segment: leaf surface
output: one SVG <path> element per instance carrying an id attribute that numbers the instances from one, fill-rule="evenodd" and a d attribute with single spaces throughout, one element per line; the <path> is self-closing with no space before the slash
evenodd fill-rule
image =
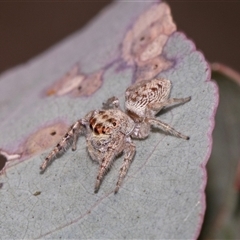
<path id="1" fill-rule="evenodd" d="M 0 193 L 1 201 L 0 216 L 0 230 L 2 238 L 99 238 L 137 238 L 160 239 L 179 238 L 183 239 L 196 238 L 200 230 L 205 209 L 205 199 L 204 190 L 206 182 L 205 166 L 211 151 L 212 139 L 211 135 L 214 124 L 214 116 L 218 100 L 217 86 L 210 80 L 209 68 L 202 54 L 196 50 L 194 44 L 181 33 L 176 32 L 170 16 L 170 11 L 165 3 L 136 3 L 116 2 L 101 13 L 91 24 L 46 52 L 25 64 L 3 74 L 0 81 L 0 104 L 1 132 L 0 147 L 7 157 L 20 153 L 22 158 L 8 161 L 2 172 Z M 149 137 L 142 141 L 135 141 L 137 152 L 126 178 L 117 195 L 113 194 L 123 156 L 118 158 L 105 178 L 98 193 L 94 195 L 94 185 L 98 169 L 98 165 L 92 161 L 87 153 L 84 136 L 79 139 L 77 152 L 68 151 L 60 158 L 54 161 L 44 174 L 39 174 L 39 167 L 47 153 L 63 133 L 66 127 L 92 110 L 101 108 L 101 103 L 113 95 L 119 97 L 123 106 L 125 89 L 133 82 L 144 78 L 157 76 L 169 78 L 172 83 L 171 97 L 193 97 L 189 103 L 164 110 L 157 116 L 182 133 L 191 136 L 189 141 L 170 136 L 154 129 Z M 154 49 L 155 44 L 136 42 L 143 32 L 147 36 L 157 36 L 155 41 L 163 47 Z M 167 18 L 171 28 L 161 25 Z M 76 81 L 80 84 L 78 88 L 74 85 Z M 159 7 L 155 15 L 148 12 L 153 12 Z M 77 94 L 77 89 L 82 92 Z"/>
<path id="2" fill-rule="evenodd" d="M 240 211 L 239 198 L 240 194 L 239 190 L 240 164 L 240 139 L 239 135 L 240 127 L 240 106 L 239 108 L 240 94 L 239 73 L 234 74 L 232 78 L 228 72 L 235 72 L 234 70 L 222 64 L 217 64 L 226 71 L 213 72 L 213 77 L 216 81 L 218 85 L 221 98 L 216 115 L 216 124 L 213 133 L 213 147 L 211 156 L 207 165 L 208 181 L 206 190 L 207 198 L 207 206 L 208 206 L 201 235 L 201 239 L 240 239 L 240 231 L 239 227 L 240 223 Z M 235 74 L 237 77 L 233 78 Z"/>

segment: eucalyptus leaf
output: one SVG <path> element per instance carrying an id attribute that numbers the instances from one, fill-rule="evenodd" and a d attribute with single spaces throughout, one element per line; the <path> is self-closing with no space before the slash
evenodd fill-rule
<path id="1" fill-rule="evenodd" d="M 76 152 L 68 151 L 60 158 L 54 161 L 44 174 L 40 174 L 39 167 L 50 148 L 36 153 L 29 153 L 30 146 L 35 141 L 28 137 L 51 124 L 62 122 L 66 125 L 70 125 L 93 109 L 100 109 L 105 100 L 114 95 L 119 98 L 123 108 L 125 89 L 135 80 L 136 66 L 127 64 L 121 57 L 120 48 L 124 35 L 138 17 L 150 8 L 154 8 L 158 4 L 151 2 L 124 2 L 118 1 L 107 8 L 86 27 L 32 60 L 3 74 L 0 79 L 0 129 L 1 133 L 0 148 L 12 154 L 22 150 L 20 159 L 8 161 L 0 178 L 1 185 L 0 192 L 1 203 L 0 214 L 0 230 L 2 238 L 75 238 L 92 239 L 107 238 L 182 239 L 196 238 L 200 231 L 205 209 L 205 196 L 204 191 L 207 177 L 205 167 L 211 152 L 214 117 L 218 100 L 218 92 L 215 83 L 210 80 L 210 71 L 207 63 L 202 54 L 196 50 L 195 45 L 181 33 L 177 32 L 170 34 L 160 56 L 170 62 L 158 75 L 170 79 L 172 83 L 171 97 L 192 97 L 190 102 L 164 110 L 157 116 L 184 134 L 190 136 L 190 141 L 183 140 L 154 129 L 149 137 L 143 141 L 135 140 L 137 153 L 122 186 L 117 195 L 113 194 L 123 157 L 118 158 L 105 178 L 98 193 L 94 195 L 94 185 L 98 169 L 98 165 L 92 161 L 87 153 L 84 136 L 79 139 Z M 81 72 L 87 75 L 102 70 L 101 86 L 91 95 L 79 97 L 61 96 L 47 96 L 42 93 L 58 79 L 62 78 L 77 63 Z M 52 132 L 42 136 L 42 144 L 48 141 Z"/>

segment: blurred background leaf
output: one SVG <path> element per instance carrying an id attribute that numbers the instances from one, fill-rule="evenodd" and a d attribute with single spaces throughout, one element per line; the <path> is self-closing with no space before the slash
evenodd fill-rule
<path id="1" fill-rule="evenodd" d="M 222 64 L 212 64 L 212 78 L 215 79 L 219 87 L 220 100 L 216 115 L 215 127 L 213 133 L 213 147 L 211 156 L 207 165 L 208 179 L 206 191 L 207 197 L 207 208 L 202 231 L 199 239 L 240 239 L 240 192 L 239 185 L 240 149 L 240 75 L 232 69 Z"/>

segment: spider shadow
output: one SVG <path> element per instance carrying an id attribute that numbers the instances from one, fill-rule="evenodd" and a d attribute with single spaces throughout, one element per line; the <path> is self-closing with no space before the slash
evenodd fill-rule
<path id="1" fill-rule="evenodd" d="M 177 103 L 173 105 L 165 107 L 158 112 L 155 116 L 158 117 L 161 115 L 168 113 L 170 111 L 171 111 L 176 107 L 181 106 L 179 105 L 183 105 L 188 102 L 183 102 L 185 103 Z"/>

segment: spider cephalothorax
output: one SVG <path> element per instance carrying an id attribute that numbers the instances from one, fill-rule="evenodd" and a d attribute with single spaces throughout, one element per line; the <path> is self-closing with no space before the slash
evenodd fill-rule
<path id="1" fill-rule="evenodd" d="M 87 148 L 91 158 L 99 163 L 99 169 L 95 186 L 95 193 L 98 192 L 101 183 L 116 156 L 123 152 L 124 154 L 124 161 L 120 170 L 119 176 L 115 190 L 115 193 L 117 193 L 134 157 L 136 149 L 135 145 L 132 141 L 132 138 L 145 138 L 149 135 L 151 125 L 155 125 L 164 131 L 183 139 L 190 139 L 163 122 L 155 118 L 155 115 L 164 107 L 177 103 L 184 103 L 190 100 L 190 97 L 177 99 L 175 98 L 169 98 L 171 87 L 171 82 L 166 79 L 159 79 L 155 79 L 142 81 L 131 86 L 126 90 L 125 101 L 126 112 L 122 111 L 119 106 L 119 100 L 115 97 L 111 97 L 103 105 L 103 109 L 89 112 L 84 118 L 79 120 L 71 126 L 69 130 L 58 144 L 49 154 L 41 166 L 41 171 L 45 170 L 49 162 L 56 158 L 58 154 L 62 152 L 72 143 L 72 150 L 76 150 L 77 141 L 80 134 L 84 134 L 86 137 Z"/>
<path id="2" fill-rule="evenodd" d="M 164 107 L 174 104 L 180 103 L 184 103 L 190 101 L 191 97 L 185 98 L 169 98 L 171 87 L 171 81 L 163 78 L 155 78 L 157 79 L 148 80 L 139 82 L 127 88 L 125 95 L 125 103 L 126 113 L 135 121 L 136 125 L 135 129 L 131 137 L 140 138 L 145 138 L 149 135 L 150 131 L 150 126 L 155 125 L 164 131 L 169 133 L 173 135 L 184 139 L 188 139 L 188 138 L 165 123 L 155 118 L 155 115 Z"/>

